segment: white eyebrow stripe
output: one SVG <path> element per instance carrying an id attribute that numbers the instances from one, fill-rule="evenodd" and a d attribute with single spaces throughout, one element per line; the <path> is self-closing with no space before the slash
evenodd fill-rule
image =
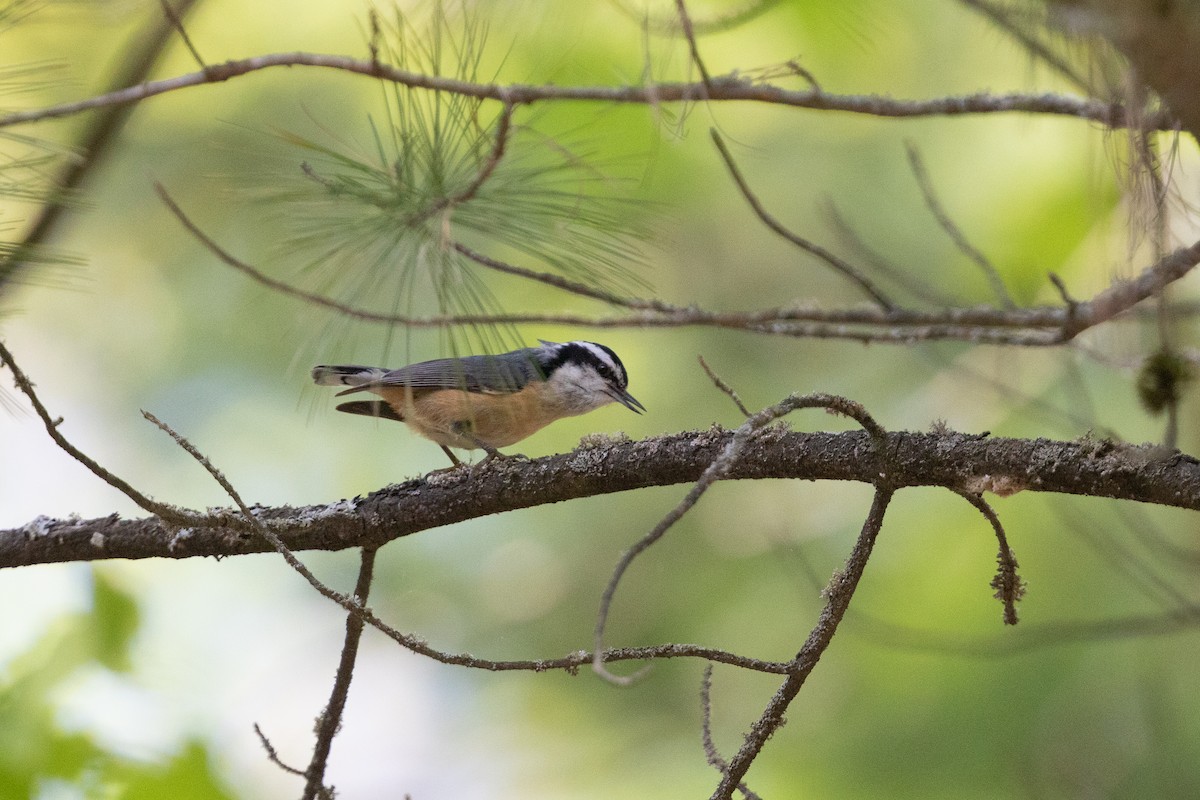
<path id="1" fill-rule="evenodd" d="M 613 374 L 617 376 L 623 384 L 627 382 L 627 376 L 624 369 L 616 363 L 610 354 L 603 348 L 594 343 L 585 341 L 580 341 L 576 343 L 590 352 L 602 363 L 609 367 Z"/>

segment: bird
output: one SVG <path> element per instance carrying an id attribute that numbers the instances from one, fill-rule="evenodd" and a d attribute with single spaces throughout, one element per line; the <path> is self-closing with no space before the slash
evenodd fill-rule
<path id="1" fill-rule="evenodd" d="M 430 360 L 394 369 L 353 365 L 315 365 L 311 376 L 317 385 L 349 386 L 336 396 L 369 391 L 382 399 L 348 401 L 337 406 L 338 411 L 404 422 L 414 432 L 438 444 L 457 468 L 463 464 L 449 448 L 485 450 L 484 463 L 505 456 L 497 449 L 517 443 L 556 420 L 586 413 L 615 401 L 640 415 L 646 408 L 627 391 L 628 376 L 622 361 L 610 347 L 590 341 L 551 342 L 539 339 L 541 345 L 496 355 L 480 355 Z"/>

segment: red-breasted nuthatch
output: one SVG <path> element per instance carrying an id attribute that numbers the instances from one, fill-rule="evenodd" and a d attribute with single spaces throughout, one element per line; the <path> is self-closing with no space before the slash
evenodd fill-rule
<path id="1" fill-rule="evenodd" d="M 405 422 L 413 431 L 439 444 L 456 466 L 461 463 L 449 448 L 487 450 L 487 461 L 499 455 L 497 448 L 517 443 L 559 418 L 583 414 L 615 401 L 640 414 L 645 409 L 626 389 L 628 378 L 623 364 L 614 351 L 601 344 L 583 341 L 556 343 L 542 341 L 541 346 L 492 356 L 487 355 L 431 360 L 392 370 L 361 366 L 315 366 L 311 373 L 316 384 L 350 386 L 338 396 L 368 390 L 383 399 L 346 402 L 336 406 L 339 411 Z"/>

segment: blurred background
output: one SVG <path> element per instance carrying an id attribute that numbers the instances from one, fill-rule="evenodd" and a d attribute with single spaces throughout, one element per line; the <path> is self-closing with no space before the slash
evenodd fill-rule
<path id="1" fill-rule="evenodd" d="M 252 503 L 310 505 L 362 494 L 445 465 L 441 451 L 398 426 L 334 413 L 329 393 L 308 385 L 313 363 L 400 364 L 473 348 L 475 340 L 355 322 L 269 291 L 221 263 L 169 214 L 153 188 L 160 181 L 198 225 L 228 250 L 273 276 L 356 302 L 398 306 L 402 280 L 385 274 L 378 287 L 350 272 L 354 256 L 318 270 L 323 208 L 298 200 L 305 162 L 321 171 L 338 154 L 375 163 L 396 99 L 371 78 L 297 66 L 165 94 L 140 103 L 102 166 L 87 180 L 50 245 L 77 264 L 32 268 L 0 295 L 0 333 L 73 443 L 150 496 L 193 509 L 230 504 L 220 487 L 138 411 L 150 410 L 197 445 Z M 838 636 L 747 778 L 761 797 L 1190 797 L 1200 795 L 1200 696 L 1194 679 L 1200 640 L 1180 612 L 1195 594 L 1196 517 L 1185 512 L 1027 493 L 995 502 L 1029 585 L 1018 628 L 1005 630 L 990 586 L 997 546 L 983 518 L 948 491 L 906 490 L 897 496 L 858 595 Z M 550 102 L 517 112 L 521 146 L 582 166 L 559 186 L 593 197 L 601 228 L 638 248 L 624 266 L 665 301 L 734 311 L 808 300 L 833 309 L 862 302 L 854 288 L 762 227 L 737 193 L 707 134 L 719 129 L 764 205 L 787 226 L 855 261 L 866 247 L 960 305 L 994 303 L 986 278 L 948 239 L 924 202 L 905 148 L 918 148 L 943 206 L 1024 304 L 1057 302 L 1048 271 L 1082 298 L 1151 263 L 1146 208 L 1129 197 L 1126 142 L 1083 120 L 1012 114 L 902 120 L 731 103 L 647 106 Z M 251 726 L 257 722 L 286 762 L 303 767 L 336 665 L 345 619 L 273 554 L 250 557 L 38 566 L 0 572 L 0 796 L 243 798 L 298 796 L 301 782 L 270 764 Z M 934 342 L 907 346 L 780 338 L 706 328 L 636 330 L 530 325 L 494 334 L 495 344 L 595 338 L 622 355 L 644 417 L 615 406 L 552 426 L 516 448 L 531 457 L 568 451 L 587 433 L 623 431 L 635 438 L 740 421 L 696 363 L 699 354 L 756 410 L 795 390 L 840 393 L 863 403 L 884 426 L 1072 439 L 1092 431 L 1134 442 L 1162 440 L 1164 422 L 1140 409 L 1134 372 L 1159 341 L 1154 320 L 1110 323 L 1071 349 L 1035 350 Z M 701 750 L 700 662 L 660 662 L 634 686 L 619 689 L 592 675 L 484 673 L 431 663 L 368 631 L 328 776 L 344 798 L 707 797 L 718 780 Z M 598 599 L 618 557 L 685 494 L 672 486 L 538 508 L 405 537 L 382 549 L 371 604 L 382 618 L 444 650 L 495 659 L 553 657 L 590 647 Z M 764 481 L 719 485 L 625 576 L 608 625 L 611 646 L 695 642 L 766 659 L 790 659 L 817 618 L 823 585 L 848 554 L 870 500 L 869 486 Z M 700 39 L 709 72 L 751 74 L 795 59 L 827 92 L 923 98 L 980 91 L 1072 91 L 980 15 L 950 0 L 773 2 L 745 23 Z M 524 1 L 471 3 L 481 81 L 616 85 L 695 78 L 682 40 L 643 31 L 643 21 L 670 18 L 673 2 L 571 4 Z M 29 15 L 0 33 L 8 74 L 6 108 L 34 108 L 96 94 L 161 10 L 155 1 L 17 3 Z M 367 4 L 200 0 L 185 24 L 206 63 L 291 50 L 368 56 Z M 0 422 L 0 529 L 47 517 L 143 514 L 55 447 L 7 378 Z M 731 756 L 779 681 L 718 665 L 713 674 L 712 731 L 719 749 Z M 605 313 L 602 308 L 546 288 L 485 279 L 504 311 Z M 5 160 L 73 142 L 88 121 L 82 115 L 11 130 L 43 141 L 2 140 Z M 359 559 L 352 552 L 300 554 L 324 581 L 349 591 Z M 1195 200 L 1195 144 L 1182 140 L 1171 160 L 1180 211 Z M 17 240 L 37 207 L 12 197 L 0 202 L 4 235 Z M 155 78 L 194 72 L 197 63 L 177 40 L 153 72 Z M 1196 451 L 1196 401 L 1184 399 L 1179 447 Z M 812 412 L 789 419 L 795 429 L 843 429 L 844 420 Z M 1193 218 L 1175 213 L 1171 246 L 1196 240 Z M 698 20 L 722 13 L 724 3 L 688 3 Z M 461 8 L 447 10 L 448 42 L 464 30 Z M 408 8 L 415 31 L 431 16 L 425 5 Z M 1175 344 L 1192 346 L 1190 325 L 1177 324 Z"/>

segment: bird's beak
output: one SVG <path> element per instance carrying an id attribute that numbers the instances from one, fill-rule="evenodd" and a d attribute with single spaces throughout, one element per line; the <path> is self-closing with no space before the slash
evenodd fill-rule
<path id="1" fill-rule="evenodd" d="M 645 407 L 629 393 L 624 390 L 614 390 L 610 393 L 613 399 L 632 411 L 639 414 L 645 412 Z"/>

